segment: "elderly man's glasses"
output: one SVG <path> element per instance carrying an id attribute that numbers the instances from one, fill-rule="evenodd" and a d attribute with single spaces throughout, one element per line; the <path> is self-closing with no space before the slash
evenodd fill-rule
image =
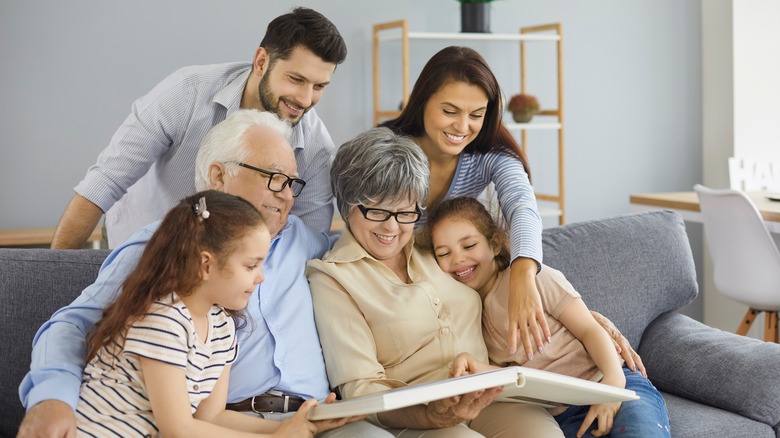
<path id="1" fill-rule="evenodd" d="M 392 212 L 387 210 L 374 208 L 368 208 L 362 205 L 357 205 L 358 208 L 367 220 L 377 222 L 383 222 L 388 220 L 393 216 L 399 224 L 405 224 L 416 223 L 420 218 L 421 212 L 418 206 L 415 211 L 406 211 Z"/>
<path id="2" fill-rule="evenodd" d="M 268 189 L 274 192 L 281 192 L 288 186 L 290 187 L 293 197 L 298 197 L 307 183 L 303 180 L 298 178 L 293 178 L 288 176 L 283 173 L 269 171 L 252 166 L 242 162 L 238 162 L 237 165 L 257 172 L 267 176 L 268 180 Z"/>

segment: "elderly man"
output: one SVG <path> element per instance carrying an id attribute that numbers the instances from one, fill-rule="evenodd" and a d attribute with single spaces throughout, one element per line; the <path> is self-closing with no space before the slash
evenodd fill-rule
<path id="1" fill-rule="evenodd" d="M 301 176 L 311 187 L 300 197 L 292 212 L 318 231 L 328 231 L 333 215 L 332 196 L 328 182 L 329 168 L 335 146 L 323 122 L 312 109 L 320 99 L 336 68 L 346 57 L 346 46 L 335 25 L 318 12 L 305 8 L 297 8 L 271 21 L 251 64 L 243 62 L 185 67 L 173 73 L 133 104 L 131 112 L 79 184 L 58 225 L 53 238 L 52 248 L 77 248 L 82 246 L 105 211 L 109 247 L 113 248 L 127 239 L 138 228 L 160 218 L 180 199 L 194 192 L 192 176 L 198 147 L 209 129 L 240 108 L 251 108 L 272 112 L 294 125 L 291 141 Z"/>
<path id="2" fill-rule="evenodd" d="M 241 109 L 211 130 L 203 141 L 196 162 L 196 185 L 198 190 L 212 188 L 245 198 L 261 212 L 272 237 L 270 250 L 263 266 L 265 280 L 253 295 L 247 308 L 250 324 L 238 334 L 242 352 L 232 367 L 227 408 L 244 411 L 257 411 L 265 418 L 282 419 L 290 415 L 283 412 L 296 410 L 305 398 L 324 399 L 329 392 L 323 357 L 314 321 L 310 291 L 303 271 L 307 260 L 321 257 L 331 244 L 326 234 L 312 230 L 290 213 L 295 197 L 299 195 L 305 184 L 298 176 L 295 158 L 287 140 L 291 128 L 270 113 Z M 75 431 L 74 409 L 78 401 L 82 370 L 85 365 L 86 335 L 101 314 L 103 308 L 116 297 L 124 279 L 136 265 L 147 242 L 157 226 L 158 221 L 139 230 L 126 242 L 111 253 L 102 266 L 96 282 L 90 286 L 70 305 L 56 312 L 35 336 L 31 369 L 20 386 L 20 398 L 28 410 L 18 436 L 40 436 L 63 437 Z M 362 420 L 328 432 L 322 436 L 340 436 L 381 437 L 391 435 Z"/>

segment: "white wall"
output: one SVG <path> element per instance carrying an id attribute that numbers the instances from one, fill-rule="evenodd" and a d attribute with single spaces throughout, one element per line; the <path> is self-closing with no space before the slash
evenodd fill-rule
<path id="1" fill-rule="evenodd" d="M 459 31 L 459 3 L 454 0 L 335 1 L 323 0 L 278 1 L 234 0 L 223 1 L 183 0 L 121 2 L 97 0 L 73 0 L 66 2 L 0 0 L 0 100 L 4 105 L 0 126 L 3 138 L 0 148 L 0 228 L 54 226 L 72 194 L 72 190 L 127 114 L 132 102 L 179 66 L 251 59 L 269 20 L 296 5 L 311 6 L 328 16 L 341 30 L 350 51 L 346 62 L 339 67 L 318 109 L 337 145 L 371 125 L 371 24 L 407 17 L 413 31 Z M 566 186 L 569 223 L 629 212 L 628 195 L 636 193 L 688 190 L 701 179 L 701 0 L 594 0 L 582 3 L 562 0 L 506 0 L 492 3 L 494 33 L 516 32 L 519 27 L 561 21 L 564 27 L 564 83 L 566 127 Z M 516 62 L 516 47 L 474 45 L 485 54 L 499 75 L 511 75 Z M 531 152 L 535 181 L 550 179 L 548 151 Z M 439 46 L 421 50 L 412 60 L 419 67 Z M 511 78 L 504 80 L 505 94 L 514 94 Z"/>
<path id="2" fill-rule="evenodd" d="M 776 82 L 780 76 L 780 62 L 777 55 L 780 51 L 780 29 L 776 26 L 780 18 L 780 2 L 772 0 L 708 0 L 702 3 L 703 55 L 703 162 L 704 166 L 703 179 L 705 185 L 717 188 L 729 188 L 727 160 L 730 156 L 749 157 L 759 160 L 780 160 L 780 94 L 780 85 Z M 713 267 L 705 246 L 704 255 L 700 264 L 703 268 L 703 321 L 707 324 L 732 333 L 736 330 L 748 307 L 719 294 L 712 279 Z M 754 323 L 749 335 L 763 340 L 763 314 Z M 776 236 L 776 241 L 780 242 L 780 236 Z"/>
<path id="3" fill-rule="evenodd" d="M 777 80 L 780 76 L 780 28 L 777 23 L 780 18 L 780 2 L 773 0 L 741 0 L 733 2 L 734 90 L 734 147 L 736 156 L 747 157 L 771 161 L 780 161 L 780 85 Z"/>

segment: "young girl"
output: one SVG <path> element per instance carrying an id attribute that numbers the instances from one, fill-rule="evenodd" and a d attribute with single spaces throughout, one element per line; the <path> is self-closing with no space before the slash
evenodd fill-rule
<path id="1" fill-rule="evenodd" d="M 258 436 L 312 436 L 317 427 L 305 420 L 306 413 L 317 401 L 311 400 L 293 417 L 281 424 L 225 410 L 230 367 L 238 352 L 234 319 L 240 316 L 256 286 L 263 280 L 261 265 L 269 249 L 269 232 L 259 212 L 248 201 L 213 190 L 201 192 L 183 200 L 168 213 L 150 240 L 135 270 L 129 275 L 117 300 L 104 311 L 103 316 L 90 334 L 88 356 L 76 414 L 79 436 L 166 436 L 207 437 Z"/>
<path id="2" fill-rule="evenodd" d="M 523 351 L 508 355 L 504 346 L 506 335 L 506 297 L 509 292 L 508 272 L 509 254 L 506 243 L 506 236 L 480 202 L 473 198 L 460 197 L 447 200 L 430 212 L 423 239 L 429 242 L 441 269 L 478 292 L 483 300 L 482 329 L 491 362 L 504 365 L 520 365 L 559 373 L 636 391 L 641 399 L 624 403 L 613 403 L 588 406 L 550 409 L 566 436 L 604 436 L 613 429 L 619 437 L 669 437 L 669 419 L 663 398 L 645 377 L 623 365 L 607 333 L 595 320 L 573 287 L 558 270 L 545 266 L 536 279 L 551 332 L 552 341 L 535 355 L 527 356 Z M 467 356 L 458 358 L 452 369 L 464 369 L 474 372 L 490 367 Z"/>

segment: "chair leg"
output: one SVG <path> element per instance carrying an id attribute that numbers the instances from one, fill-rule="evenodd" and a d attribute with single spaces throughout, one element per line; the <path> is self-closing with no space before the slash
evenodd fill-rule
<path id="1" fill-rule="evenodd" d="M 767 342 L 771 342 L 778 343 L 778 311 L 765 311 L 765 325 L 764 340 Z"/>
<path id="2" fill-rule="evenodd" d="M 747 334 L 751 326 L 755 320 L 760 311 L 752 308 L 749 308 L 744 317 L 739 327 L 736 332 L 736 334 L 745 336 Z"/>

